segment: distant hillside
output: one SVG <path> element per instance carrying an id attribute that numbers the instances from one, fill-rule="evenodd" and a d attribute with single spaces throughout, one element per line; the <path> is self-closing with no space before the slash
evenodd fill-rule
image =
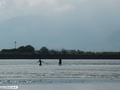
<path id="1" fill-rule="evenodd" d="M 120 34 L 119 36 L 120 31 L 117 32 L 112 34 L 112 35 L 108 33 L 108 34 L 100 30 L 97 30 L 97 28 L 92 27 L 92 24 L 89 24 L 89 26 L 86 26 L 86 21 L 83 21 L 81 22 L 82 19 L 76 17 L 76 19 L 73 19 L 72 16 L 68 18 L 65 16 L 54 17 L 54 20 L 53 18 L 45 17 L 37 15 L 32 15 L 34 16 L 28 16 L 18 17 L 3 21 L 0 22 L 0 37 L 1 46 L 4 48 L 9 48 L 14 47 L 14 41 L 17 41 L 19 46 L 27 44 L 30 44 L 34 46 L 38 49 L 38 47 L 45 46 L 49 47 L 50 48 L 66 48 L 71 49 L 90 50 L 96 51 L 99 50 L 105 50 L 109 47 L 108 46 L 111 48 L 115 46 L 116 45 L 120 45 L 120 39 L 119 41 L 120 36 Z M 5 46 L 9 43 L 10 44 L 9 47 Z M 108 31 L 109 32 L 109 29 Z M 7 41 L 8 40 L 10 41 Z"/>

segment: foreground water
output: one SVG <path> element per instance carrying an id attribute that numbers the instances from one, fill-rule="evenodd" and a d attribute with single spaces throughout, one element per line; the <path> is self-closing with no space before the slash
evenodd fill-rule
<path id="1" fill-rule="evenodd" d="M 112 90 L 120 90 L 120 85 L 119 87 L 120 81 L 120 60 L 63 60 L 63 65 L 61 66 L 58 65 L 58 60 L 42 60 L 48 64 L 43 63 L 42 67 L 38 65 L 40 64 L 36 62 L 39 60 L 0 60 L 0 84 L 1 86 L 8 85 L 15 85 L 19 86 L 18 90 L 57 90 L 67 90 L 65 89 L 74 90 L 72 89 L 79 90 L 97 90 L 97 88 L 100 87 L 98 90 L 108 90 L 106 89 Z M 108 86 L 112 88 L 109 89 Z"/>

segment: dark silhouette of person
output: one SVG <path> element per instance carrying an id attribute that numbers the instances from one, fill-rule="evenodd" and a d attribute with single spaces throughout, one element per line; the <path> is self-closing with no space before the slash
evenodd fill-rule
<path id="1" fill-rule="evenodd" d="M 49 64 L 45 62 L 43 62 L 40 58 L 39 60 L 38 63 L 39 61 L 39 66 L 42 66 L 42 63 Z"/>
<path id="2" fill-rule="evenodd" d="M 60 57 L 59 62 L 60 67 L 62 64 L 62 59 Z"/>
<path id="3" fill-rule="evenodd" d="M 42 66 L 42 62 L 40 58 L 39 60 L 38 63 L 39 61 L 39 66 Z"/>

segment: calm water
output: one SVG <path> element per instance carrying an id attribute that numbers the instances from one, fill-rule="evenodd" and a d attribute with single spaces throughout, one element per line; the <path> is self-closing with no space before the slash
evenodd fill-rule
<path id="1" fill-rule="evenodd" d="M 58 65 L 59 60 L 43 60 L 45 63 L 44 62 L 42 66 L 39 66 L 39 63 L 36 62 L 38 61 L 37 59 L 33 60 L 14 60 L 10 59 L 12 60 L 0 60 L 0 85 L 4 85 L 25 84 L 35 84 L 52 83 L 82 83 L 86 80 L 84 79 L 101 79 L 106 80 L 104 79 L 113 80 L 119 80 L 120 82 L 120 60 L 64 60 L 62 61 L 63 65 L 61 66 Z M 48 64 L 45 64 L 46 63 Z"/>
<path id="2" fill-rule="evenodd" d="M 97 60 L 85 60 L 79 59 L 81 60 L 77 59 L 79 60 L 62 60 L 63 65 L 120 65 L 120 60 L 103 60 L 105 59 Z M 35 59 L 29 60 L 24 59 L 16 60 L 17 59 L 13 60 L 12 59 L 8 60 L 5 60 L 7 59 L 3 60 L 0 60 L 0 65 L 36 65 L 40 64 L 36 62 L 39 60 Z M 46 62 L 42 64 L 45 65 L 57 65 L 59 61 L 60 60 L 54 59 L 56 60 L 49 60 L 43 59 L 42 61 Z M 45 64 L 46 63 L 48 64 Z"/>

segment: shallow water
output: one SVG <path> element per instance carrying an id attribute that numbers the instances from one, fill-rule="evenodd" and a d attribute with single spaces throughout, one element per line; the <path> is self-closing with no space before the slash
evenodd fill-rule
<path id="1" fill-rule="evenodd" d="M 104 59 L 96 59 L 98 60 L 94 59 L 96 60 L 89 59 L 91 60 L 87 59 L 82 60 L 84 59 L 77 59 L 79 60 L 74 59 L 70 60 L 72 59 L 65 59 L 63 60 L 62 61 L 63 65 L 120 65 L 120 60 L 112 60 L 106 59 L 108 60 Z M 38 65 L 37 61 L 39 60 L 37 59 L 19 59 L 21 60 L 13 59 L 15 60 L 10 59 L 6 59 L 4 60 L 0 60 L 0 65 Z M 53 60 L 49 59 L 51 60 L 47 59 L 43 59 L 42 61 L 46 62 L 48 66 L 49 65 L 57 65 L 58 64 L 58 60 L 57 59 Z M 45 63 L 42 64 L 47 65 Z"/>
<path id="2" fill-rule="evenodd" d="M 120 84 L 120 60 L 63 60 L 63 65 L 61 66 L 58 65 L 58 60 L 42 60 L 48 64 L 43 63 L 42 67 L 38 65 L 40 64 L 36 62 L 39 60 L 0 60 L 0 85 L 18 85 L 21 89 L 18 90 L 25 90 L 23 88 L 26 86 L 24 85 L 40 87 L 39 85 L 41 85 L 43 86 L 47 84 L 49 86 L 48 84 L 52 85 L 53 88 L 47 90 L 52 90 L 54 87 L 55 89 L 54 84 L 58 86 L 58 87 L 62 84 L 72 84 L 74 85 L 89 84 L 91 83 L 96 84 L 97 81 L 101 85 L 104 81 L 105 85 L 107 83 L 118 85 L 119 82 Z M 27 89 L 25 89 L 26 90 L 33 89 L 29 88 Z M 62 88 L 62 90 L 67 90 L 63 88 Z M 87 89 L 81 89 L 84 90 L 89 90 Z M 35 90 L 40 90 L 36 88 Z M 69 90 L 73 90 L 71 89 L 69 88 Z M 78 90 L 80 89 L 75 89 Z M 68 88 L 67 86 L 66 88 Z M 118 88 L 120 88 L 119 86 Z M 43 89 L 45 90 L 47 89 Z M 91 88 L 90 90 L 92 90 Z M 94 88 L 93 90 L 95 90 Z M 101 88 L 100 90 L 102 90 Z M 117 90 L 116 88 L 115 90 Z"/>

